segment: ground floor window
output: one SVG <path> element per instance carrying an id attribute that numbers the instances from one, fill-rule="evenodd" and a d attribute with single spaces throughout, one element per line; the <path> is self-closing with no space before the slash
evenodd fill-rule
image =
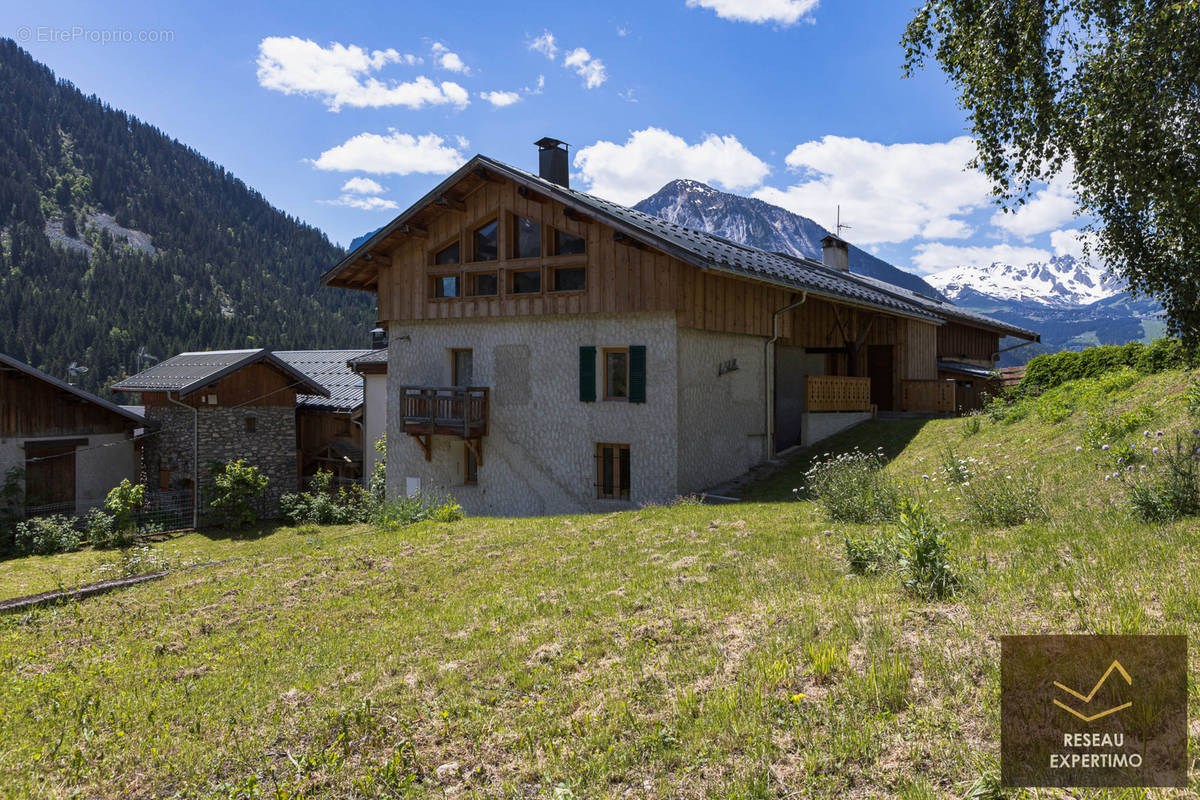
<path id="1" fill-rule="evenodd" d="M 630 445 L 601 443 L 596 445 L 597 477 L 597 497 L 601 499 L 615 499 L 628 500 L 630 496 Z"/>
<path id="2" fill-rule="evenodd" d="M 478 461 L 476 455 L 469 445 L 464 444 L 464 485 L 477 485 L 478 481 Z"/>

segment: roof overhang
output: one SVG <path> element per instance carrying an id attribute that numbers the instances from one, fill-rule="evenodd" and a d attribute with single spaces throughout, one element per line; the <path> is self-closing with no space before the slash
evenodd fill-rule
<path id="1" fill-rule="evenodd" d="M 329 389 L 312 379 L 280 359 L 266 348 L 247 352 L 246 356 L 202 377 L 176 387 L 167 387 L 144 383 L 139 384 L 136 375 L 114 385 L 113 390 L 125 392 L 174 392 L 178 398 L 186 397 L 199 391 L 248 366 L 260 363 L 275 369 L 291 381 L 298 394 L 316 395 L 322 397 L 330 397 Z M 166 364 L 170 359 L 159 364 Z"/>
<path id="2" fill-rule="evenodd" d="M 97 405 L 112 413 L 116 414 L 137 425 L 144 426 L 148 424 L 147 419 L 142 415 L 71 385 L 44 372 L 4 354 L 0 352 L 0 365 L 12 369 L 48 383 L 58 389 L 71 394 L 83 400 Z"/>

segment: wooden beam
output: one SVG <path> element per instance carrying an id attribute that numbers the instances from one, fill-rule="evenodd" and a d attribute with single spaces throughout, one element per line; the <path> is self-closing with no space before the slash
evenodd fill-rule
<path id="1" fill-rule="evenodd" d="M 466 209 L 466 205 L 463 201 L 454 199 L 443 195 L 437 198 L 436 203 L 439 207 L 465 213 Z"/>
<path id="2" fill-rule="evenodd" d="M 544 203 L 548 200 L 545 196 L 531 190 L 527 187 L 523 185 L 519 185 L 517 191 L 519 196 L 530 201 L 540 203 L 538 204 Z"/>
<path id="3" fill-rule="evenodd" d="M 486 182 L 496 182 L 500 179 L 491 173 L 490 171 L 479 165 L 473 172 L 475 176 Z"/>
<path id="4" fill-rule="evenodd" d="M 423 451 L 426 461 L 431 461 L 431 436 L 428 434 L 409 433 L 410 436 L 415 439 Z"/>
<path id="5" fill-rule="evenodd" d="M 428 239 L 428 233 L 427 229 L 416 226 L 412 226 L 407 224 L 403 224 L 397 228 L 398 233 L 406 234 L 414 237 Z"/>
<path id="6" fill-rule="evenodd" d="M 482 443 L 481 439 L 473 438 L 468 438 L 463 440 L 466 446 L 472 453 L 476 459 L 477 466 L 483 466 L 482 449 Z"/>
<path id="7" fill-rule="evenodd" d="M 614 231 L 613 238 L 614 242 L 627 246 L 630 246 L 640 250 L 644 250 L 648 247 L 639 240 L 618 231 Z"/>
<path id="8" fill-rule="evenodd" d="M 589 224 L 594 221 L 591 217 L 583 214 L 570 207 L 565 207 L 563 211 L 564 215 L 570 220 L 586 224 Z"/>

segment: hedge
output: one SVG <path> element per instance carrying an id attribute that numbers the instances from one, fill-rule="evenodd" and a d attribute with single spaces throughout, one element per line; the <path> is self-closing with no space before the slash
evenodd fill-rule
<path id="1" fill-rule="evenodd" d="M 1028 363 L 1024 377 L 1018 385 L 1019 392 L 1040 392 L 1070 381 L 1097 377 L 1105 373 L 1128 367 L 1145 374 L 1192 367 L 1198 364 L 1197 354 L 1186 351 L 1177 338 L 1160 338 L 1147 345 L 1137 341 L 1118 346 L 1102 346 L 1037 356 Z"/>

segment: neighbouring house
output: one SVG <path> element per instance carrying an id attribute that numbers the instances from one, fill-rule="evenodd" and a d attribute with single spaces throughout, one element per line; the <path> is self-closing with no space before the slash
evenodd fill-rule
<path id="1" fill-rule="evenodd" d="M 368 486 L 371 475 L 380 456 L 375 449 L 375 444 L 387 434 L 387 373 L 388 351 L 385 345 L 348 361 L 349 366 L 363 378 L 363 401 L 362 424 L 364 446 L 363 451 L 363 466 L 364 486 Z"/>
<path id="2" fill-rule="evenodd" d="M 356 248 L 322 278 L 327 285 L 376 293 L 380 325 L 387 330 L 388 492 L 449 491 L 472 513 L 524 515 L 614 509 L 699 491 L 737 476 L 789 446 L 813 442 L 881 411 L 953 412 L 957 406 L 957 380 L 939 380 L 939 359 L 991 369 L 1004 335 L 1036 341 L 1038 334 L 848 271 L 847 243 L 827 236 L 822 262 L 764 251 L 667 222 L 569 188 L 568 152 L 561 141 L 539 140 L 539 175 L 478 155 Z"/>
<path id="3" fill-rule="evenodd" d="M 16 500 L 29 515 L 54 513 L 79 514 L 102 504 L 109 491 L 123 479 L 137 480 L 139 472 L 137 432 L 148 425 L 143 415 L 81 390 L 6 355 L 0 353 L 0 483 L 11 475 L 22 496 Z"/>

